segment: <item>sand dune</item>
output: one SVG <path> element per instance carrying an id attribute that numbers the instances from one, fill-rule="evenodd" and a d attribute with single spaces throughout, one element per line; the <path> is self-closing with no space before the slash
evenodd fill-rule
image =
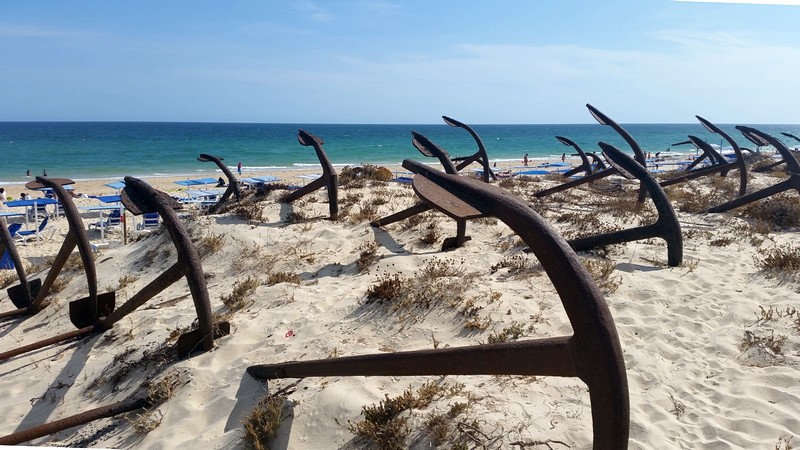
<path id="1" fill-rule="evenodd" d="M 440 252 L 442 238 L 455 234 L 455 223 L 440 213 L 426 213 L 418 224 L 396 223 L 382 230 L 369 227 L 370 212 L 382 216 L 413 204 L 417 199 L 407 185 L 373 182 L 364 187 L 341 189 L 342 219 L 329 222 L 325 193 L 315 193 L 291 206 L 278 204 L 276 191 L 255 207 L 263 211 L 264 221 L 247 221 L 232 213 L 193 217 L 184 222 L 204 256 L 202 262 L 214 311 L 232 322 L 232 334 L 217 340 L 215 350 L 177 359 L 169 351 L 175 333 L 190 326 L 196 316 L 185 281 L 176 283 L 103 334 L 0 362 L 3 418 L 0 436 L 126 398 L 148 381 L 171 377 L 175 385 L 170 399 L 152 411 L 102 420 L 28 443 L 32 445 L 122 448 L 243 448 L 243 420 L 263 396 L 291 386 L 281 426 L 271 448 L 368 448 L 368 442 L 351 431 L 363 417 L 361 409 L 432 383 L 440 393 L 430 405 L 404 412 L 410 432 L 403 446 L 430 449 L 434 440 L 427 424 L 434 415 L 456 411 L 442 448 L 588 448 L 592 440 L 591 408 L 586 386 L 576 378 L 500 376 L 396 377 L 336 377 L 259 382 L 244 372 L 252 364 L 479 344 L 495 339 L 536 338 L 571 334 L 570 324 L 552 285 L 520 240 L 503 224 L 495 220 L 471 221 L 467 227 L 472 240 L 453 252 Z M 624 352 L 631 402 L 630 448 L 784 448 L 797 443 L 800 423 L 800 339 L 796 280 L 762 273 L 756 262 L 769 248 L 789 246 L 798 240 L 796 228 L 760 234 L 734 214 L 680 214 L 684 237 L 684 264 L 671 268 L 666 266 L 666 244 L 656 238 L 614 246 L 607 252 L 582 255 L 614 269 L 602 279 Z M 177 259 L 166 232 L 149 234 L 123 247 L 119 230 L 111 232 L 109 246 L 95 254 L 99 291 L 116 290 L 118 304 L 132 296 Z M 86 295 L 86 282 L 80 270 L 61 273 L 66 285 L 52 296 L 53 304 L 32 318 L 0 324 L 2 351 L 75 329 L 68 320 L 68 302 Z M 620 227 L 637 223 L 636 215 L 616 216 L 605 210 L 597 192 L 588 188 L 533 203 L 564 235 L 575 234 L 581 225 L 559 218 L 574 211 Z M 411 286 L 421 286 L 427 268 L 434 266 L 448 275 L 434 280 L 425 302 L 399 306 L 367 299 L 367 291 L 386 277 L 400 276 Z M 59 231 L 46 242 L 20 246 L 22 256 L 33 264 L 57 252 L 66 231 L 64 218 L 53 222 Z M 242 309 L 233 312 L 221 300 L 250 277 L 258 282 Z M 506 187 L 525 197 L 553 182 L 533 180 Z M 174 192 L 170 179 L 153 179 L 153 186 Z M 102 193 L 100 185 L 81 185 L 79 192 Z M 439 237 L 430 245 L 420 239 L 434 229 Z M 367 252 L 374 251 L 376 261 L 365 263 Z M 13 306 L 2 293 L 4 311 Z M 691 184 L 702 187 L 709 182 L 700 178 Z M 306 219 L 288 221 L 291 212 Z"/>

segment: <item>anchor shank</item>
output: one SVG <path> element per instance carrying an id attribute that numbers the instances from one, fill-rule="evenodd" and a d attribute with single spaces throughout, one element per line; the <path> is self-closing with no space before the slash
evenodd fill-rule
<path id="1" fill-rule="evenodd" d="M 177 262 L 161 274 L 108 316 L 99 321 L 98 326 L 103 330 L 111 328 L 115 323 L 129 314 L 184 276 L 184 270 L 182 262 Z"/>
<path id="2" fill-rule="evenodd" d="M 74 233 L 70 231 L 66 234 L 65 239 L 44 281 L 37 297 L 30 308 L 37 312 L 44 299 L 49 293 L 49 291 L 67 260 L 77 244 Z"/>
<path id="3" fill-rule="evenodd" d="M 17 445 L 38 438 L 46 436 L 100 419 L 112 417 L 121 414 L 150 406 L 150 402 L 145 398 L 137 398 L 133 399 L 129 399 L 110 405 L 100 407 L 62 419 L 40 425 L 8 435 L 0 437 L 0 445 Z"/>
<path id="4" fill-rule="evenodd" d="M 540 191 L 534 194 L 535 197 L 541 197 L 566 190 L 574 187 L 595 181 L 617 173 L 616 169 L 612 168 L 608 168 L 596 172 L 590 175 L 555 186 L 551 188 Z"/>
<path id="5" fill-rule="evenodd" d="M 316 190 L 326 186 L 326 180 L 321 177 L 317 179 L 310 182 L 304 186 L 291 192 L 283 198 L 286 203 L 291 203 L 295 200 L 304 196 Z"/>
<path id="6" fill-rule="evenodd" d="M 660 227 L 656 224 L 652 224 L 644 226 L 591 236 L 575 239 L 568 241 L 569 245 L 576 251 L 582 251 L 601 246 L 617 244 L 660 236 Z"/>
<path id="7" fill-rule="evenodd" d="M 322 360 L 276 364 L 255 365 L 248 368 L 248 373 L 257 378 L 263 379 L 316 377 L 321 376 L 390 376 L 431 375 L 505 375 L 510 374 L 525 375 L 576 376 L 576 370 L 571 360 L 570 336 L 545 339 L 463 347 L 332 358 Z"/>
<path id="8" fill-rule="evenodd" d="M 429 203 L 419 203 L 406 209 L 377 220 L 371 223 L 372 226 L 381 227 L 407 218 L 427 211 L 433 208 Z"/>
<path id="9" fill-rule="evenodd" d="M 728 202 L 709 209 L 708 212 L 713 213 L 722 212 L 759 200 L 789 189 L 793 187 L 792 179 L 790 178 L 774 185 L 746 195 L 738 197 Z"/>
<path id="10" fill-rule="evenodd" d="M 79 338 L 96 332 L 94 326 L 90 326 L 75 330 L 50 338 L 40 341 L 5 352 L 0 353 L 0 361 L 4 361 L 13 357 L 36 350 L 58 343 L 73 339 Z"/>

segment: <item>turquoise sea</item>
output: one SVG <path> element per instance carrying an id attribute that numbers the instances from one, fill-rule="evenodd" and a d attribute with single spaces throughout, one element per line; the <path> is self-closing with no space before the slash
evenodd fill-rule
<path id="1" fill-rule="evenodd" d="M 195 176 L 215 173 L 216 165 L 196 161 L 197 154 L 207 153 L 222 157 L 233 168 L 241 161 L 245 171 L 318 167 L 313 149 L 299 145 L 296 131 L 301 128 L 324 139 L 326 153 L 336 166 L 365 163 L 396 164 L 407 158 L 424 159 L 411 145 L 411 130 L 422 133 L 454 156 L 470 155 L 477 149 L 472 138 L 465 130 L 443 124 L 409 125 L 203 123 L 91 122 L 0 122 L 0 184 L 28 182 L 27 169 L 35 176 L 46 170 L 50 177 L 65 177 L 77 180 L 92 179 L 118 179 L 126 175 L 140 176 L 177 175 Z M 532 160 L 556 157 L 573 151 L 555 140 L 556 135 L 567 137 L 587 151 L 597 151 L 597 141 L 608 142 L 626 151 L 630 150 L 624 140 L 609 127 L 597 124 L 471 125 L 481 137 L 492 160 L 501 162 L 520 161 L 527 152 Z M 674 146 L 692 134 L 719 146 L 721 139 L 705 130 L 699 123 L 680 124 L 621 124 L 646 151 L 694 153 L 694 148 L 688 145 Z M 800 143 L 779 133 L 786 132 L 800 136 L 800 125 L 752 125 L 782 139 L 792 148 Z M 731 125 L 717 124 L 742 146 L 753 146 Z"/>

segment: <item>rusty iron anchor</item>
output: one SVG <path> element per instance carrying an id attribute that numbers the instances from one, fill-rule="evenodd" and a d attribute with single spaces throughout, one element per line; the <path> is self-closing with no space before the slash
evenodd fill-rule
<path id="1" fill-rule="evenodd" d="M 590 104 L 585 104 L 590 113 L 600 124 L 609 126 L 617 132 L 629 145 L 634 153 L 634 158 L 642 167 L 646 167 L 646 159 L 644 153 L 636 140 L 622 127 L 606 115 Z M 585 176 L 579 179 L 569 181 L 559 185 L 538 192 L 533 195 L 536 197 L 542 197 L 569 189 L 604 178 L 617 173 L 615 167 L 611 167 L 603 170 L 596 171 L 590 175 Z M 638 203 L 643 203 L 647 192 L 644 186 L 640 185 L 638 199 Z"/>
<path id="2" fill-rule="evenodd" d="M 198 156 L 197 160 L 203 162 L 214 162 L 225 175 L 228 180 L 228 186 L 224 193 L 217 203 L 208 208 L 208 212 L 212 214 L 219 210 L 224 203 L 228 201 L 231 196 L 234 196 L 237 200 L 241 198 L 241 191 L 238 181 L 228 167 L 222 161 L 225 159 L 208 154 L 202 153 Z"/>
<path id="3" fill-rule="evenodd" d="M 794 189 L 800 193 L 800 164 L 789 148 L 778 139 L 761 131 L 751 127 L 743 126 L 737 126 L 736 129 L 743 133 L 743 135 L 753 142 L 760 146 L 767 145 L 772 145 L 781 155 L 787 167 L 789 178 L 774 185 L 749 194 L 743 195 L 723 204 L 710 208 L 707 212 L 723 212 L 773 195 L 790 189 Z"/>
<path id="4" fill-rule="evenodd" d="M 592 174 L 592 166 L 588 159 L 586 154 L 574 141 L 562 136 L 554 136 L 558 141 L 564 145 L 573 147 L 577 151 L 577 155 L 581 158 L 582 162 L 579 166 L 568 171 L 563 174 L 563 178 L 568 178 L 581 172 L 585 172 L 585 176 L 588 176 Z"/>
<path id="5" fill-rule="evenodd" d="M 25 270 L 15 244 L 11 236 L 4 219 L 0 219 L 0 256 L 7 250 L 14 265 L 20 284 L 11 287 L 7 289 L 8 296 L 17 309 L 8 312 L 0 313 L 0 321 L 27 313 L 27 309 L 33 302 L 39 293 L 41 286 L 41 281 L 39 278 L 28 281 Z"/>
<path id="6" fill-rule="evenodd" d="M 118 321 L 185 275 L 198 313 L 199 329 L 181 335 L 175 345 L 178 356 L 186 356 L 201 347 L 204 351 L 212 350 L 214 339 L 230 334 L 230 324 L 226 322 L 212 323 L 212 313 L 199 256 L 189 236 L 173 210 L 182 207 L 168 195 L 153 188 L 141 180 L 131 177 L 125 177 L 126 186 L 122 193 L 122 202 L 128 210 L 137 215 L 147 212 L 157 211 L 163 219 L 164 226 L 175 244 L 178 255 L 178 262 L 169 268 L 117 309 L 88 329 L 87 334 L 101 333 L 110 328 Z M 26 429 L 0 438 L 0 445 L 15 445 L 101 419 L 144 408 L 154 407 L 157 403 L 146 395 L 133 395 L 127 399 L 110 405 L 103 406 L 68 417 Z"/>
<path id="7" fill-rule="evenodd" d="M 599 143 L 608 161 L 618 173 L 630 179 L 636 178 L 640 181 L 640 185 L 645 187 L 649 193 L 658 212 L 658 218 L 655 223 L 648 225 L 607 233 L 570 240 L 569 244 L 576 252 L 606 245 L 610 245 L 655 237 L 659 237 L 667 241 L 668 251 L 668 265 L 674 267 L 681 265 L 683 254 L 683 245 L 680 224 L 672 206 L 661 186 L 643 166 L 614 147 L 604 142 Z"/>
<path id="8" fill-rule="evenodd" d="M 714 124 L 706 119 L 698 115 L 695 116 L 698 120 L 708 131 L 719 135 L 729 143 L 734 152 L 736 157 L 735 166 L 738 170 L 740 180 L 739 184 L 738 197 L 745 195 L 748 181 L 748 174 L 742 150 L 736 142 L 726 133 Z"/>
<path id="9" fill-rule="evenodd" d="M 559 296 L 572 326 L 574 335 L 490 344 L 354 356 L 249 366 L 246 372 L 259 379 L 296 378 L 334 376 L 511 375 L 542 375 L 580 378 L 589 388 L 595 449 L 626 449 L 628 444 L 630 413 L 628 389 L 623 356 L 613 319 L 605 301 L 591 277 L 564 239 L 525 202 L 500 188 L 466 177 L 441 172 L 414 161 L 405 160 L 403 166 L 428 182 L 431 188 L 419 191 L 429 203 L 442 202 L 440 206 L 494 216 L 506 224 L 528 244 L 543 266 Z"/>
<path id="10" fill-rule="evenodd" d="M 194 303 L 198 318 L 198 329 L 182 334 L 175 345 L 179 356 L 185 356 L 201 348 L 204 352 L 213 349 L 213 340 L 230 333 L 230 326 L 228 322 L 213 323 L 212 311 L 200 260 L 188 234 L 182 225 L 173 209 L 180 208 L 179 204 L 167 194 L 156 190 L 143 181 L 133 177 L 125 177 L 126 186 L 122 193 L 122 201 L 126 208 L 135 215 L 147 212 L 158 212 L 176 248 L 179 260 L 117 309 L 110 311 L 91 324 L 80 329 L 0 354 L 0 361 L 54 344 L 103 332 L 109 329 L 117 322 L 181 278 L 186 277 Z"/>
<path id="11" fill-rule="evenodd" d="M 323 187 L 326 187 L 328 193 L 330 220 L 336 220 L 338 213 L 338 177 L 334 168 L 322 147 L 324 143 L 322 139 L 299 128 L 297 137 L 301 145 L 313 147 L 322 167 L 323 173 L 321 177 L 312 181 L 306 185 L 287 194 L 282 200 L 284 203 L 290 203 L 302 197 Z"/>
<path id="12" fill-rule="evenodd" d="M 412 131 L 412 143 L 417 150 L 422 154 L 428 157 L 436 157 L 442 165 L 446 173 L 451 174 L 458 174 L 458 168 L 450 158 L 447 152 L 439 147 L 422 134 Z M 445 238 L 441 248 L 442 251 L 452 250 L 461 246 L 467 241 L 472 238 L 466 235 L 466 219 L 480 217 L 482 216 L 476 216 L 464 215 L 459 212 L 452 214 L 449 211 L 441 210 L 456 221 L 456 236 Z M 421 195 L 422 201 L 406 209 L 372 222 L 370 226 L 379 227 L 393 223 L 423 212 L 433 209 L 435 205 L 425 200 Z M 412 184 L 416 192 L 419 183 L 424 183 L 424 180 L 417 181 L 416 176 Z"/>
<path id="13" fill-rule="evenodd" d="M 0 437 L 0 445 L 17 445 L 35 439 L 46 436 L 97 420 L 104 418 L 109 418 L 121 414 L 155 406 L 153 402 L 145 396 L 137 396 L 113 404 L 92 409 L 78 414 L 23 430 L 4 436 Z"/>
<path id="14" fill-rule="evenodd" d="M 61 247 L 34 301 L 18 314 L 32 315 L 39 311 L 45 306 L 44 300 L 73 250 L 77 246 L 87 280 L 89 296 L 69 303 L 69 311 L 70 321 L 79 329 L 1 353 L 0 361 L 51 345 L 91 334 L 97 321 L 114 311 L 115 299 L 115 291 L 97 294 L 97 276 L 88 238 L 78 211 L 70 196 L 62 186 L 74 183 L 71 179 L 36 177 L 35 181 L 28 182 L 25 187 L 29 189 L 51 188 L 60 202 L 69 226 L 69 230 Z"/>
<path id="15" fill-rule="evenodd" d="M 705 176 L 712 175 L 719 173 L 723 178 L 731 170 L 739 167 L 739 162 L 729 162 L 709 144 L 698 137 L 689 134 L 687 143 L 691 143 L 703 151 L 703 156 L 695 159 L 687 168 L 684 173 L 676 177 L 660 182 L 661 187 L 665 187 Z M 709 166 L 693 169 L 691 169 L 707 157 L 713 162 Z"/>
<path id="16" fill-rule="evenodd" d="M 497 179 L 496 175 L 490 166 L 488 156 L 484 145 L 478 134 L 469 126 L 459 121 L 446 116 L 442 116 L 445 123 L 451 126 L 465 129 L 474 139 L 478 147 L 477 152 L 471 156 L 459 157 L 454 157 L 450 159 L 456 164 L 456 169 L 459 171 L 474 162 L 481 164 L 482 168 L 482 180 L 487 183 L 493 180 L 496 181 Z"/>
<path id="17" fill-rule="evenodd" d="M 200 348 L 205 352 L 214 348 L 214 339 L 229 334 L 231 325 L 227 322 L 213 323 L 213 316 L 206 284 L 199 255 L 193 244 L 189 235 L 183 226 L 174 210 L 182 206 L 167 194 L 153 188 L 142 180 L 128 176 L 125 179 L 126 186 L 122 192 L 122 201 L 126 208 L 135 215 L 151 212 L 158 212 L 176 249 L 178 261 L 134 295 L 115 311 L 97 323 L 96 327 L 100 332 L 109 329 L 118 321 L 173 284 L 181 278 L 185 277 L 191 293 L 198 319 L 198 329 L 181 335 L 175 345 L 179 356 L 185 356 Z"/>
<path id="18" fill-rule="evenodd" d="M 717 166 L 723 164 L 727 164 L 727 160 L 709 144 L 697 137 L 689 134 L 689 140 L 672 144 L 672 146 L 678 146 L 688 144 L 694 145 L 697 150 L 701 150 L 702 154 L 698 157 L 694 158 L 690 164 L 686 166 L 687 167 L 681 171 L 684 172 L 692 173 L 705 168 Z M 703 167 L 699 167 L 698 166 L 704 161 L 708 161 L 708 165 Z M 728 172 L 724 171 L 723 176 Z"/>

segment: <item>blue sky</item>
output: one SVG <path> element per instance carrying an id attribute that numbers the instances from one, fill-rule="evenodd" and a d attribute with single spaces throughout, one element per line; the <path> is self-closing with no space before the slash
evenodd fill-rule
<path id="1" fill-rule="evenodd" d="M 0 121 L 32 120 L 173 121 L 326 123 L 439 123 L 442 113 L 470 123 L 593 123 L 583 104 L 592 103 L 620 122 L 694 122 L 695 113 L 719 123 L 800 123 L 800 5 L 782 5 L 663 0 L 428 1 L 184 1 L 39 1 L 5 0 L 0 3 Z"/>

